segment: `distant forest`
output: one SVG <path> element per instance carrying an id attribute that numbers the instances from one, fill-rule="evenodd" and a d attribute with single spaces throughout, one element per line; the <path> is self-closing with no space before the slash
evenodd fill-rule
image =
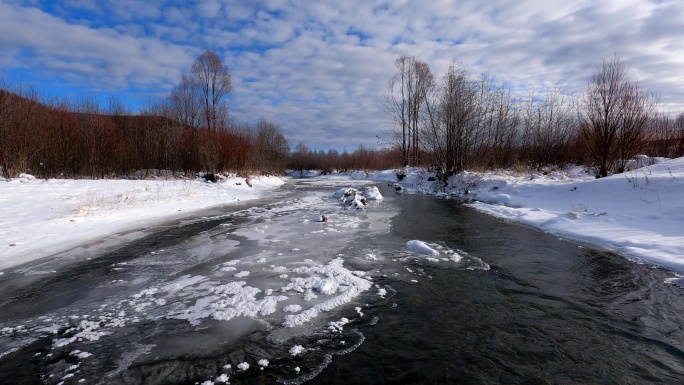
<path id="1" fill-rule="evenodd" d="M 566 95 L 559 90 L 536 95 L 517 95 L 504 83 L 496 83 L 487 74 L 474 78 L 462 64 L 453 62 L 440 78 L 433 75 L 428 65 L 414 57 L 402 56 L 395 63 L 398 72 L 389 80 L 384 106 L 394 125 L 384 149 L 368 149 L 360 146 L 352 152 L 310 149 L 303 143 L 298 143 L 292 152 L 277 122 L 261 118 L 252 123 L 230 122 L 224 98 L 232 89 L 230 72 L 212 51 L 208 50 L 199 56 L 166 98 L 149 104 L 134 114 L 115 97 L 110 97 L 104 105 L 92 95 L 73 101 L 63 99 L 43 100 L 31 86 L 6 84 L 0 77 L 0 167 L 6 179 L 26 172 L 40 177 L 89 178 L 127 177 L 144 170 L 166 170 L 180 175 L 201 172 L 232 172 L 248 175 L 310 169 L 333 171 L 390 169 L 411 166 L 427 167 L 446 177 L 467 169 L 484 170 L 497 168 L 536 169 L 574 164 L 591 166 L 598 176 L 624 171 L 628 161 L 638 154 L 666 157 L 681 157 L 684 152 L 684 113 L 674 118 L 657 111 L 658 98 L 641 90 L 636 82 L 628 81 L 624 64 L 618 57 L 605 61 L 597 68 L 585 94 L 578 97 Z"/>

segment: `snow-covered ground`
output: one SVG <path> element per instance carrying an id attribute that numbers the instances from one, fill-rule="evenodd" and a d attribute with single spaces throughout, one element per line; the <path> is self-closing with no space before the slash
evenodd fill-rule
<path id="1" fill-rule="evenodd" d="M 145 180 L 84 180 L 56 179 L 42 180 L 23 174 L 20 178 L 0 181 L 0 273 L 15 266 L 66 250 L 119 232 L 143 228 L 174 217 L 187 216 L 189 212 L 218 205 L 258 198 L 284 183 L 279 177 L 251 177 L 249 186 L 244 178 L 230 177 L 221 180 L 217 183 L 206 182 L 201 179 Z"/>
<path id="2" fill-rule="evenodd" d="M 597 180 L 593 175 L 580 167 L 562 171 L 519 173 L 508 171 L 477 173 L 466 172 L 450 178 L 446 187 L 431 174 L 417 169 L 407 170 L 405 179 L 396 182 L 396 172 L 382 172 L 365 175 L 357 174 L 353 177 L 395 182 L 402 192 L 431 194 L 436 196 L 465 198 L 474 209 L 505 219 L 536 227 L 558 236 L 579 241 L 612 251 L 638 261 L 654 264 L 684 273 L 684 158 L 677 158 Z"/>

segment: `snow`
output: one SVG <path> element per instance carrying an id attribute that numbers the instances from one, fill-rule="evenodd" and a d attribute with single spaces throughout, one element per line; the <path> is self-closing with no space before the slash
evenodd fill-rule
<path id="1" fill-rule="evenodd" d="M 439 252 L 429 246 L 425 242 L 418 240 L 411 240 L 406 243 L 407 248 L 411 250 L 420 254 L 427 255 L 439 255 Z"/>
<path id="2" fill-rule="evenodd" d="M 373 287 L 372 297 L 386 298 L 388 289 L 372 284 L 372 271 L 360 272 L 346 267 L 352 259 L 369 266 L 387 256 L 376 249 L 361 249 L 347 256 L 336 254 L 340 247 L 310 250 L 311 238 L 347 231 L 348 238 L 339 238 L 344 245 L 360 233 L 361 217 L 374 216 L 372 200 L 383 199 L 376 187 L 362 187 L 369 179 L 389 181 L 401 187 L 401 193 L 424 193 L 446 198 L 455 197 L 466 199 L 470 207 L 498 217 L 536 227 L 559 236 L 592 244 L 638 259 L 684 272 L 684 157 L 598 180 L 579 168 L 557 171 L 526 173 L 503 171 L 483 173 L 465 172 L 449 179 L 446 189 L 440 181 L 430 181 L 430 173 L 410 168 L 401 182 L 396 181 L 396 171 L 336 176 L 331 182 L 311 181 L 319 185 L 339 187 L 350 185 L 350 177 L 367 179 L 340 189 L 333 199 L 326 193 L 293 199 L 282 206 L 250 210 L 250 216 L 264 220 L 234 231 L 235 235 L 268 245 L 259 255 L 219 261 L 204 275 L 173 276 L 132 290 L 120 301 L 99 310 L 97 318 L 84 315 L 58 316 L 42 319 L 33 328 L 54 334 L 52 348 L 83 348 L 79 343 L 115 336 L 119 327 L 155 317 L 186 320 L 192 324 L 199 324 L 205 319 L 228 321 L 236 317 L 274 320 L 286 328 L 294 328 L 320 317 L 330 331 L 341 332 L 349 320 L 333 314 L 338 321 L 330 322 L 324 314 L 356 300 Z M 206 207 L 259 197 L 281 184 L 282 180 L 275 178 L 252 178 L 253 188 L 224 181 L 214 184 L 197 181 L 122 181 L 40 180 L 24 177 L 0 182 L 0 261 L 2 270 L 118 232 L 143 227 Z M 460 268 L 489 269 L 486 263 L 459 250 L 448 249 L 445 243 L 414 239 L 397 245 L 396 260 L 417 259 L 431 263 L 452 263 Z M 25 335 L 22 326 L 0 328 L 0 335 Z M 344 211 L 362 197 L 367 201 L 363 211 Z M 279 213 L 301 211 L 278 228 Z M 305 347 L 296 344 L 288 351 L 293 356 L 306 353 Z M 91 354 L 73 349 L 74 358 L 88 360 Z M 373 223 L 373 231 L 388 223 L 385 219 Z M 324 215 L 327 222 L 316 222 L 309 219 Z M 242 363 L 237 368 L 247 370 L 250 364 Z M 220 246 L 235 246 L 228 240 Z"/>
<path id="3" fill-rule="evenodd" d="M 419 168 L 409 168 L 363 173 L 332 174 L 318 177 L 334 180 L 353 179 L 357 183 L 363 180 L 391 182 L 399 193 L 431 194 L 437 197 L 465 199 L 471 208 L 504 219 L 529 225 L 558 236 L 596 246 L 622 255 L 630 259 L 663 267 L 684 273 L 684 200 L 681 195 L 684 190 L 684 158 L 667 159 L 639 156 L 634 163 L 634 167 L 650 165 L 596 180 L 593 173 L 581 167 L 570 167 L 565 170 L 550 170 L 527 172 L 504 170 L 485 172 L 463 172 L 448 179 L 446 187 L 431 173 Z M 406 245 L 411 251 L 432 257 L 436 255 L 426 245 L 411 241 Z M 348 188 L 338 190 L 336 196 L 341 199 Z M 448 259 L 455 260 L 458 254 L 452 254 Z M 406 175 L 398 182 L 398 174 Z M 367 200 L 372 195 L 364 191 Z"/>
<path id="4" fill-rule="evenodd" d="M 244 178 L 229 177 L 212 184 L 198 179 L 152 180 L 88 180 L 54 179 L 42 180 L 23 174 L 18 178 L 0 181 L 0 271 L 47 256 L 56 254 L 87 243 L 130 230 L 139 229 L 201 209 L 224 204 L 258 198 L 283 184 L 283 179 L 276 177 L 251 177 L 252 187 L 244 183 Z"/>
<path id="5" fill-rule="evenodd" d="M 407 170 L 407 176 L 400 182 L 393 181 L 401 188 L 401 192 L 430 194 L 441 197 L 456 197 L 466 199 L 469 206 L 477 210 L 504 219 L 529 225 L 555 235 L 589 244 L 615 252 L 631 259 L 664 267 L 680 272 L 684 271 L 684 202 L 681 195 L 684 190 L 684 158 L 678 158 L 599 179 L 577 166 L 565 171 L 553 171 L 526 173 L 503 171 L 481 173 L 465 172 L 449 178 L 446 189 L 440 181 L 428 181 L 432 174 L 416 169 Z M 406 245 L 414 251 L 423 250 L 420 245 Z M 379 176 L 383 178 L 392 176 L 385 173 Z"/>
<path id="6" fill-rule="evenodd" d="M 311 275 L 305 278 L 299 277 L 291 278 L 289 284 L 281 288 L 282 292 L 295 292 L 304 293 L 304 299 L 317 297 L 313 292 L 314 290 L 331 298 L 325 300 L 300 313 L 286 315 L 282 325 L 286 327 L 294 327 L 305 323 L 318 316 L 320 312 L 328 311 L 350 302 L 372 286 L 371 282 L 366 279 L 358 277 L 343 267 L 343 258 L 336 258 L 324 266 L 302 267 L 294 270 L 298 273 L 305 273 Z"/>
<path id="7" fill-rule="evenodd" d="M 299 345 L 295 345 L 290 348 L 289 353 L 294 356 L 306 353 L 306 349 L 303 346 Z"/>
<path id="8" fill-rule="evenodd" d="M 345 207 L 357 209 L 363 209 L 367 207 L 370 200 L 381 200 L 383 197 L 376 186 L 368 186 L 360 190 L 350 187 L 340 188 L 333 196 L 334 198 L 340 200 Z M 324 222 L 328 220 L 321 217 L 320 221 Z"/>

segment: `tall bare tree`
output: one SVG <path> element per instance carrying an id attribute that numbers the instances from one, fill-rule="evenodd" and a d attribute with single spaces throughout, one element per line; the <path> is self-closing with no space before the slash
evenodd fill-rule
<path id="1" fill-rule="evenodd" d="M 221 99 L 225 97 L 232 89 L 232 82 L 230 73 L 228 67 L 224 65 L 215 53 L 208 49 L 194 61 L 191 70 L 192 80 L 196 83 L 199 88 L 202 101 L 202 110 L 204 122 L 209 130 L 214 130 L 218 129 L 220 125 L 225 124 L 225 116 L 227 113 L 227 109 L 226 105 L 221 103 Z"/>
<path id="2" fill-rule="evenodd" d="M 412 56 L 403 55 L 394 62 L 398 72 L 390 79 L 384 105 L 387 112 L 397 124 L 400 129 L 397 134 L 397 141 L 401 151 L 402 161 L 402 166 L 415 165 L 419 162 L 420 149 L 419 142 L 419 126 L 420 116 L 425 104 L 428 92 L 434 85 L 434 77 L 428 65 Z"/>
<path id="3" fill-rule="evenodd" d="M 172 91 L 170 95 L 169 100 L 171 110 L 172 118 L 187 126 L 196 128 L 200 126 L 201 118 L 200 110 L 203 102 L 201 97 L 199 84 L 194 81 L 192 77 L 182 74 L 180 82 Z"/>
<path id="4" fill-rule="evenodd" d="M 598 168 L 597 177 L 606 177 L 610 171 L 622 172 L 627 161 L 632 157 L 637 154 L 643 144 L 645 128 L 649 118 L 655 111 L 657 104 L 657 98 L 642 92 L 638 83 L 627 80 L 625 64 L 617 55 L 611 60 L 605 60 L 596 70 L 579 105 L 578 111 L 581 124 L 582 135 L 593 161 Z"/>
<path id="5" fill-rule="evenodd" d="M 459 63 L 453 62 L 448 67 L 443 77 L 438 91 L 434 92 L 426 105 L 426 131 L 425 140 L 437 166 L 447 175 L 462 171 L 466 166 L 473 145 L 474 137 L 475 117 L 479 113 L 480 103 L 477 84 L 469 79 L 467 69 Z"/>

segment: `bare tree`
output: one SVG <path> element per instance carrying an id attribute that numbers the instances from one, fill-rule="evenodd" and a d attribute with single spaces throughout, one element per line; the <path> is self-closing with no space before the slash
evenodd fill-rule
<path id="1" fill-rule="evenodd" d="M 503 83 L 495 86 L 492 82 L 492 86 L 488 86 L 490 97 L 486 98 L 491 106 L 488 110 L 490 112 L 486 120 L 486 135 L 482 153 L 478 157 L 484 167 L 490 168 L 510 166 L 516 158 L 514 148 L 517 137 L 520 118 L 513 102 L 513 95 L 511 89 Z"/>
<path id="2" fill-rule="evenodd" d="M 560 90 L 556 89 L 547 93 L 542 97 L 530 95 L 525 109 L 524 122 L 524 134 L 528 148 L 526 152 L 531 166 L 538 168 L 555 164 L 560 164 L 564 162 L 563 155 L 573 136 L 575 124 L 569 97 L 563 94 Z"/>
<path id="3" fill-rule="evenodd" d="M 421 112 L 425 104 L 428 92 L 434 85 L 434 77 L 428 65 L 412 56 L 403 55 L 394 62 L 398 72 L 390 79 L 384 105 L 387 112 L 400 128 L 397 136 L 397 140 L 402 156 L 402 165 L 407 166 L 411 164 L 416 165 L 419 161 L 420 152 L 419 139 L 419 123 Z"/>
<path id="4" fill-rule="evenodd" d="M 252 158 L 252 169 L 264 172 L 279 172 L 285 169 L 290 151 L 287 141 L 283 135 L 278 123 L 262 118 L 257 123 L 252 134 L 253 153 Z"/>
<path id="5" fill-rule="evenodd" d="M 679 134 L 676 120 L 672 119 L 665 113 L 658 113 L 649 120 L 647 131 L 647 144 L 646 154 L 650 156 L 656 156 L 672 158 L 677 156 L 679 138 Z"/>
<path id="6" fill-rule="evenodd" d="M 199 84 L 190 77 L 183 73 L 180 82 L 172 91 L 170 95 L 169 101 L 171 109 L 171 117 L 181 123 L 188 126 L 196 128 L 200 127 L 200 111 L 202 104 Z"/>
<path id="7" fill-rule="evenodd" d="M 225 114 L 227 114 L 227 107 L 221 101 L 232 89 L 232 85 L 231 76 L 228 67 L 225 66 L 213 51 L 208 49 L 194 61 L 191 70 L 192 78 L 199 88 L 202 101 L 202 110 L 204 117 L 204 122 L 209 130 L 214 130 L 218 129 L 220 125 L 225 124 Z"/>
<path id="8" fill-rule="evenodd" d="M 610 171 L 622 172 L 627 160 L 637 154 L 643 142 L 644 131 L 649 118 L 655 111 L 657 104 L 656 98 L 648 95 L 641 91 L 638 83 L 629 81 L 626 76 L 625 63 L 616 55 L 612 60 L 604 60 L 601 66 L 596 69 L 586 92 L 579 105 L 578 111 L 581 124 L 582 135 L 594 163 L 599 169 L 596 177 L 606 177 Z"/>
<path id="9" fill-rule="evenodd" d="M 684 156 L 684 113 L 680 113 L 675 120 L 675 124 L 677 132 L 677 149 L 674 155 L 677 156 Z"/>
<path id="10" fill-rule="evenodd" d="M 458 63 L 453 62 L 449 65 L 437 92 L 433 93 L 426 106 L 426 142 L 437 166 L 447 175 L 462 171 L 466 166 L 474 140 L 474 120 L 480 106 L 478 98 L 478 89 L 476 84 L 469 80 L 467 69 Z"/>

